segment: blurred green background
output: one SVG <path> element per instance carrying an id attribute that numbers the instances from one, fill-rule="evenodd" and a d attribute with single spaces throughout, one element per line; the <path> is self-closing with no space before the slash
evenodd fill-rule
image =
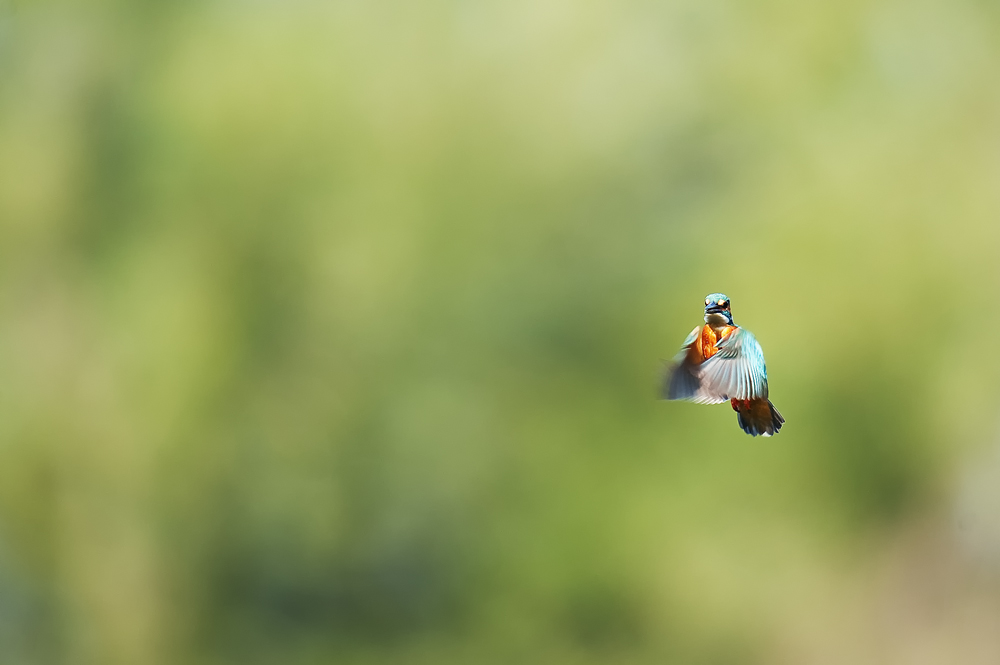
<path id="1" fill-rule="evenodd" d="M 1000 349 L 994 342 L 1000 262 L 1000 8 L 972 0 L 861 1 L 601 0 L 118 2 L 3 2 L 0 16 L 0 662 L 12 664 L 501 664 L 971 664 L 1000 662 Z M 788 421 L 779 437 L 750 439 L 730 409 L 656 400 L 662 366 L 701 318 L 703 296 L 715 290 L 731 295 L 736 321 L 754 331 L 767 354 L 772 399 Z"/>

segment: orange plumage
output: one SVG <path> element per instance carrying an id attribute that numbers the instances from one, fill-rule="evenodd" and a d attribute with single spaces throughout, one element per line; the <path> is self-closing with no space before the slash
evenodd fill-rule
<path id="1" fill-rule="evenodd" d="M 710 325 L 706 324 L 702 329 L 701 334 L 697 337 L 696 342 L 689 347 L 689 352 L 688 361 L 694 365 L 698 365 L 710 358 L 718 352 L 717 345 L 738 329 L 736 326 L 727 326 L 719 329 L 718 335 Z"/>

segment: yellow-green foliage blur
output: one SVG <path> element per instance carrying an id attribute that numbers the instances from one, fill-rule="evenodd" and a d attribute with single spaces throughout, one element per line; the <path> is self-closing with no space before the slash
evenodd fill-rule
<path id="1" fill-rule="evenodd" d="M 1000 344 L 1000 8 L 970 0 L 865 1 L 605 0 L 254 1 L 49 3 L 8 1 L 0 5 L 0 663 L 17 665 L 622 664 L 691 665 L 994 664 L 1000 659 Z M 730 408 L 657 400 L 663 367 L 701 317 L 704 295 L 728 293 L 736 321 L 754 332 L 767 355 L 772 400 L 788 421 L 777 438 L 748 438 Z"/>

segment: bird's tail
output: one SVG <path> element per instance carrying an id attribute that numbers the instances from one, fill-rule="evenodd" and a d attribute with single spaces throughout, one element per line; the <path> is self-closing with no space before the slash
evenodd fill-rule
<path id="1" fill-rule="evenodd" d="M 781 429 L 784 419 L 771 402 L 766 398 L 743 400 L 732 399 L 730 404 L 737 413 L 739 425 L 745 432 L 753 436 L 761 435 L 766 437 L 775 434 Z"/>

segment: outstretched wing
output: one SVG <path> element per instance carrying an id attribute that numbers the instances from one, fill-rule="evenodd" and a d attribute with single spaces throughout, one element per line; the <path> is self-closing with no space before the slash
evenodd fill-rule
<path id="1" fill-rule="evenodd" d="M 723 401 L 730 399 L 745 399 L 768 398 L 768 392 L 765 363 L 762 350 L 752 333 L 742 328 L 737 328 L 734 332 L 717 344 L 717 353 L 697 367 L 700 384 L 699 395 Z"/>
<path id="2" fill-rule="evenodd" d="M 692 360 L 696 354 L 700 360 L 700 354 L 692 349 L 700 336 L 702 327 L 698 326 L 687 337 L 680 351 L 673 360 L 666 375 L 662 389 L 662 397 L 671 400 L 688 400 L 705 404 L 712 404 L 726 401 L 726 399 L 707 394 L 702 388 L 701 373 L 701 366 Z"/>

